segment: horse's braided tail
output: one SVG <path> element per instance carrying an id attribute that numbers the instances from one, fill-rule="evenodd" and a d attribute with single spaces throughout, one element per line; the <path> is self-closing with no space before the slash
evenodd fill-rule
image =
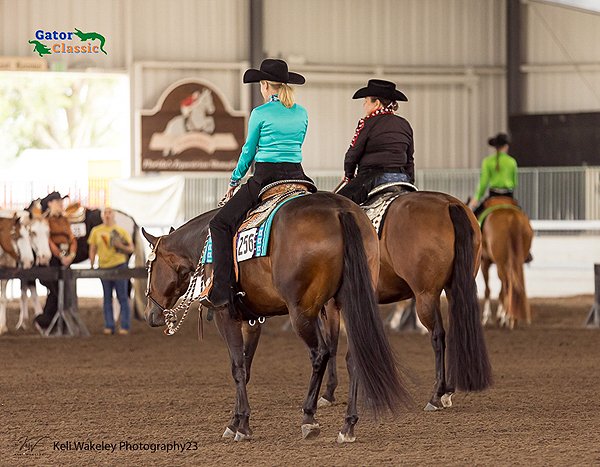
<path id="1" fill-rule="evenodd" d="M 397 415 L 402 405 L 409 405 L 410 398 L 401 383 L 398 367 L 391 347 L 385 333 L 378 306 L 371 274 L 364 247 L 362 234 L 353 214 L 349 212 L 339 212 L 339 218 L 342 229 L 344 246 L 344 267 L 342 283 L 337 297 L 343 312 L 347 330 L 349 351 L 349 371 L 352 367 L 356 372 L 362 404 L 366 410 L 377 418 L 384 414 L 389 408 L 393 415 Z"/>
<path id="2" fill-rule="evenodd" d="M 449 209 L 450 216 L 454 226 L 455 236 L 455 256 L 453 264 L 451 294 L 449 302 L 449 325 L 447 351 L 448 375 L 449 385 L 465 391 L 481 391 L 492 384 L 492 374 L 481 322 L 474 271 L 474 262 L 473 229 L 464 207 L 458 204 L 450 204 Z"/>

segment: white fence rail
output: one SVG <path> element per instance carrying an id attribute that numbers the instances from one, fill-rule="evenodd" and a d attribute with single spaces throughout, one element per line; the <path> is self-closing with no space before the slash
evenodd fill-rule
<path id="1" fill-rule="evenodd" d="M 519 184 L 515 192 L 515 197 L 532 220 L 563 221 L 581 221 L 600 220 L 600 167 L 565 167 L 561 168 L 519 168 Z M 0 208 L 11 209 L 20 209 L 28 206 L 31 201 L 56 189 L 87 206 L 92 201 L 94 189 L 84 182 L 64 182 L 59 185 L 49 183 L 0 181 L 2 187 L 0 193 Z M 420 190 L 437 191 L 446 192 L 465 202 L 475 192 L 479 177 L 479 169 L 456 169 L 452 170 L 417 170 L 416 183 Z M 228 177 L 223 175 L 211 178 L 203 177 L 185 179 L 184 209 L 186 221 L 201 213 L 214 208 L 227 189 Z M 324 173 L 309 174 L 321 190 L 333 190 L 339 183 L 341 178 L 340 174 Z"/>

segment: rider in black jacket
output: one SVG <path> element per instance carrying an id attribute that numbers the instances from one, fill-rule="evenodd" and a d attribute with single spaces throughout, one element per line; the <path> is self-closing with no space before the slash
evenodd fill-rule
<path id="1" fill-rule="evenodd" d="M 414 183 L 414 162 L 413 158 L 414 148 L 412 128 L 406 119 L 393 113 L 398 108 L 397 101 L 408 101 L 407 97 L 397 89 L 393 82 L 372 79 L 368 81 L 368 86 L 360 89 L 354 94 L 353 99 L 365 98 L 364 106 L 366 111 L 365 117 L 359 121 L 353 140 L 345 156 L 344 165 L 344 180 L 348 182 L 338 193 L 347 197 L 359 204 L 365 201 L 372 188 L 385 181 L 404 181 Z"/>

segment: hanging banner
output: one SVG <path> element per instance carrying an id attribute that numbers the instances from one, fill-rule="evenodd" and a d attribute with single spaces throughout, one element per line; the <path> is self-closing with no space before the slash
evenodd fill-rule
<path id="1" fill-rule="evenodd" d="M 163 93 L 154 109 L 141 112 L 141 171 L 231 171 L 235 167 L 245 139 L 247 113 L 232 110 L 222 93 L 207 82 L 199 80 L 183 80 L 174 84 Z"/>

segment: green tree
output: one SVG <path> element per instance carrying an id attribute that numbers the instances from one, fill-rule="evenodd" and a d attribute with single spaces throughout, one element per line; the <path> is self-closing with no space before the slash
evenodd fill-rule
<path id="1" fill-rule="evenodd" d="M 114 148 L 123 146 L 128 135 L 128 92 L 124 77 L 87 77 L 76 74 L 55 75 L 40 72 L 23 74 L 17 73 L 0 73 L 0 93 L 3 97 L 0 101 L 0 164 L 10 163 L 26 148 L 54 149 L 101 148 Z"/>

